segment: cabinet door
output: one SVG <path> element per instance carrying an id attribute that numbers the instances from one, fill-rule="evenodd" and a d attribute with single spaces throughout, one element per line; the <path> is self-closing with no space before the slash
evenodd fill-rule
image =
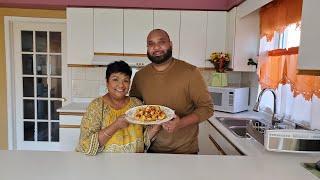
<path id="1" fill-rule="evenodd" d="M 135 54 L 146 54 L 147 52 L 147 45 L 146 41 L 148 33 L 153 29 L 153 10 L 139 10 L 125 9 L 124 12 L 124 53 Z"/>
<path id="2" fill-rule="evenodd" d="M 320 5 L 320 1 L 316 0 L 307 0 L 303 2 L 301 26 L 301 39 L 300 43 L 299 54 L 298 69 L 301 70 L 320 70 L 320 63 L 319 58 L 318 51 L 317 51 L 320 40 L 320 34 L 319 36 L 320 28 L 320 21 L 315 18 L 320 16 L 320 12 L 318 9 Z"/>
<path id="3" fill-rule="evenodd" d="M 197 154 L 204 155 L 222 155 L 222 154 L 217 147 L 211 140 L 209 136 L 210 135 L 209 133 L 210 129 L 208 125 L 208 121 L 207 123 L 206 121 L 199 124 L 199 133 L 198 137 L 199 147 L 199 153 Z"/>
<path id="4" fill-rule="evenodd" d="M 93 8 L 67 8 L 67 52 L 68 50 L 67 56 L 67 60 L 68 64 L 91 64 L 93 56 Z"/>
<path id="5" fill-rule="evenodd" d="M 208 121 L 205 122 L 206 129 L 207 127 L 208 129 L 208 130 L 210 138 L 212 141 L 223 155 L 244 155 L 244 153 L 239 150 L 236 146 L 227 139 L 226 138 L 215 126 Z"/>
<path id="6" fill-rule="evenodd" d="M 226 24 L 226 52 L 230 55 L 231 59 L 230 67 L 233 67 L 234 65 L 234 59 L 233 57 L 235 36 L 236 24 L 236 10 L 237 8 L 235 7 L 227 13 Z"/>
<path id="7" fill-rule="evenodd" d="M 70 115 L 60 115 L 60 129 L 59 127 L 60 133 L 60 150 L 63 151 L 74 151 L 77 145 L 78 145 L 80 132 L 80 127 L 82 116 Z"/>
<path id="8" fill-rule="evenodd" d="M 98 9 L 94 9 L 94 52 L 97 53 L 118 53 L 122 54 L 123 52 L 123 9 L 106 9 L 96 8 Z"/>
<path id="9" fill-rule="evenodd" d="M 80 129 L 81 128 L 76 128 L 72 127 L 74 128 L 60 128 L 60 150 L 63 151 L 75 151 L 75 150 L 77 146 L 79 141 Z"/>
<path id="10" fill-rule="evenodd" d="M 209 11 L 208 14 L 207 36 L 206 41 L 207 39 L 206 50 L 206 58 L 204 59 L 210 59 L 210 56 L 212 52 L 225 52 L 226 50 L 226 14 L 228 13 L 221 11 Z M 206 65 L 206 67 L 213 67 L 212 63 L 208 61 L 205 61 Z"/>
<path id="11" fill-rule="evenodd" d="M 207 12 L 203 11 L 181 11 L 181 18 L 180 41 L 180 59 L 190 63 L 198 67 L 205 67 L 206 42 L 207 15 Z"/>
<path id="12" fill-rule="evenodd" d="M 256 11 L 242 18 L 238 18 L 236 15 L 236 26 L 235 41 L 234 46 L 235 46 L 233 54 L 233 67 L 234 71 L 256 71 L 256 67 L 254 66 L 248 66 L 247 63 L 249 58 L 251 58 L 255 59 L 258 55 L 260 34 L 259 25 L 259 13 L 260 12 Z"/>
<path id="13" fill-rule="evenodd" d="M 179 42 L 180 23 L 180 11 L 166 10 L 154 10 L 154 28 L 157 29 L 162 29 L 166 31 L 169 35 L 173 45 L 173 57 L 179 58 L 179 48 L 180 40 Z"/>

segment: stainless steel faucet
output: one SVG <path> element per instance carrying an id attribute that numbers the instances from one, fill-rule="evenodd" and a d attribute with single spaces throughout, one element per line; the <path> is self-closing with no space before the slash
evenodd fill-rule
<path id="1" fill-rule="evenodd" d="M 274 90 L 269 88 L 266 88 L 262 90 L 259 94 L 258 99 L 256 103 L 253 108 L 253 111 L 257 112 L 259 111 L 259 107 L 261 100 L 262 96 L 266 91 L 270 91 L 273 95 L 274 99 L 273 104 L 273 112 L 271 121 L 272 127 L 275 127 L 276 123 L 280 122 L 275 118 L 276 110 L 276 94 Z"/>

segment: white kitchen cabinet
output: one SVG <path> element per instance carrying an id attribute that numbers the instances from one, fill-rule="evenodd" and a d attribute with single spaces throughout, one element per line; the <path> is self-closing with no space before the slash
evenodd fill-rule
<path id="1" fill-rule="evenodd" d="M 74 151 L 77 145 L 78 145 L 80 132 L 80 126 L 82 118 L 82 116 L 80 115 L 60 115 L 60 129 L 59 127 L 60 135 L 60 150 L 63 151 Z"/>
<path id="2" fill-rule="evenodd" d="M 306 0 L 304 1 L 303 2 L 302 12 L 301 29 L 301 36 L 299 52 L 298 63 L 298 69 L 301 70 L 316 70 L 318 73 L 320 69 L 320 63 L 319 58 L 318 51 L 317 51 L 320 40 L 320 34 L 319 36 L 320 28 L 320 21 L 316 18 L 320 16 L 320 12 L 318 9 L 320 5 L 320 1 L 316 0 Z"/>
<path id="3" fill-rule="evenodd" d="M 147 45 L 146 40 L 149 33 L 153 28 L 153 10 L 140 10 L 128 9 L 124 9 L 124 53 L 133 54 L 146 54 L 147 52 Z"/>
<path id="4" fill-rule="evenodd" d="M 206 48 L 206 44 L 207 12 L 205 11 L 181 11 L 181 17 L 180 40 L 180 55 L 179 59 L 183 60 L 198 67 L 205 67 Z"/>
<path id="5" fill-rule="evenodd" d="M 199 124 L 199 129 L 198 142 L 199 150 L 198 154 L 203 155 L 222 155 L 222 154 L 217 147 L 211 140 L 209 136 L 210 127 L 208 125 L 208 121 L 207 123 L 206 121 Z"/>
<path id="6" fill-rule="evenodd" d="M 162 29 L 164 30 L 168 33 L 173 44 L 173 57 L 179 58 L 179 48 L 180 42 L 179 38 L 180 28 L 180 11 L 166 10 L 154 10 L 154 29 Z"/>
<path id="7" fill-rule="evenodd" d="M 93 8 L 67 8 L 67 60 L 68 64 L 90 64 L 94 53 L 93 52 Z"/>
<path id="8" fill-rule="evenodd" d="M 97 53 L 118 53 L 122 54 L 123 52 L 123 9 L 107 9 L 97 8 L 95 9 L 94 10 L 94 52 Z"/>
<path id="9" fill-rule="evenodd" d="M 244 155 L 244 153 L 242 152 L 231 142 L 216 128 L 214 126 L 211 122 L 207 121 L 205 121 L 199 124 L 199 154 L 212 155 Z"/>
<path id="10" fill-rule="evenodd" d="M 256 71 L 256 66 L 247 66 L 248 59 L 251 58 L 255 60 L 258 55 L 259 45 L 259 12 L 255 11 L 246 16 L 239 18 L 237 15 L 237 7 L 228 12 L 227 19 L 227 29 L 226 46 L 226 50 L 231 56 L 231 63 L 230 67 L 235 71 L 245 71 L 249 72 Z"/>
<path id="11" fill-rule="evenodd" d="M 204 59 L 210 59 L 210 56 L 212 52 L 225 52 L 226 46 L 226 24 L 227 12 L 221 11 L 208 11 L 207 32 L 206 37 L 207 35 L 206 42 L 206 58 Z M 213 67 L 212 63 L 208 61 L 205 61 L 206 65 L 204 66 L 209 67 Z"/>

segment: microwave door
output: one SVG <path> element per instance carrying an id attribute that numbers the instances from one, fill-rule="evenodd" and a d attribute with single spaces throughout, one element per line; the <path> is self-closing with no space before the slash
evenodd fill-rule
<path id="1" fill-rule="evenodd" d="M 211 92 L 211 95 L 213 99 L 214 107 L 215 110 L 227 112 L 232 112 L 232 106 L 228 105 L 230 104 L 229 100 L 230 96 L 229 98 L 229 92 L 221 91 L 216 90 L 215 92 Z"/>
<path id="2" fill-rule="evenodd" d="M 211 97 L 212 95 L 213 102 L 216 108 L 217 107 L 221 107 L 222 106 L 223 96 L 222 92 L 211 92 Z"/>

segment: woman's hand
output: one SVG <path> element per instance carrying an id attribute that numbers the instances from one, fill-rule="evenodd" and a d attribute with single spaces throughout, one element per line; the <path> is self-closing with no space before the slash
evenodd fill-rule
<path id="1" fill-rule="evenodd" d="M 122 129 L 128 127 L 129 126 L 129 122 L 125 119 L 125 115 L 121 115 L 121 117 L 120 115 L 114 123 L 116 124 L 114 124 L 118 129 Z"/>

